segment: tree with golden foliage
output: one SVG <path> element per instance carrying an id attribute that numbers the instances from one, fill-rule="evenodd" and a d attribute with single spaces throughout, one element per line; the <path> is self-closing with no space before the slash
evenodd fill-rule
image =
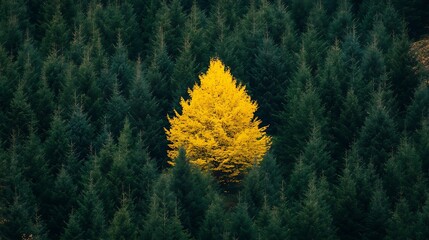
<path id="1" fill-rule="evenodd" d="M 271 144 L 271 138 L 266 135 L 266 127 L 259 127 L 261 121 L 253 115 L 258 106 L 247 93 L 246 88 L 235 80 L 231 73 L 220 60 L 211 58 L 209 68 L 206 73 L 199 76 L 200 84 L 195 84 L 193 88 L 188 90 L 190 98 L 186 100 L 181 98 L 180 105 L 182 109 L 180 113 L 175 110 L 173 118 L 168 116 L 171 129 L 165 129 L 170 149 L 167 154 L 171 160 L 170 164 L 174 165 L 174 160 L 178 155 L 180 146 L 185 148 L 189 161 L 198 166 L 203 170 L 212 172 L 221 183 L 237 182 L 248 167 L 261 161 Z"/>

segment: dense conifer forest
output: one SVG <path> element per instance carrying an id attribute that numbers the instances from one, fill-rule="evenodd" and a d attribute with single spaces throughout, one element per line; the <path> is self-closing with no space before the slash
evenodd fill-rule
<path id="1" fill-rule="evenodd" d="M 136 0 L 1 0 L 0 5 L 0 239 L 208 239 L 429 239 L 429 39 L 429 4 L 423 0 Z M 270 148 L 231 181 L 220 181 L 209 165 L 199 168 L 206 155 L 186 155 L 186 146 L 173 154 L 167 136 L 174 115 L 182 113 L 183 101 L 190 99 L 193 87 L 209 69 L 210 59 L 220 59 L 257 106 L 254 115 L 266 133 Z M 240 159 L 240 150 L 251 152 L 253 144 L 247 148 L 235 148 L 234 159 Z"/>

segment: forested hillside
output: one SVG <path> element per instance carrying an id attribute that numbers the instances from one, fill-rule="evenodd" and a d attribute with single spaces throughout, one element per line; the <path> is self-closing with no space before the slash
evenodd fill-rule
<path id="1" fill-rule="evenodd" d="M 52 0 L 1 0 L 0 5 L 0 239 L 334 239 L 429 239 L 429 40 L 429 4 L 424 0 L 162 0 Z M 235 99 L 242 104 L 223 110 L 247 118 L 248 130 L 239 130 L 241 122 L 229 119 L 235 130 L 245 132 L 248 138 L 232 139 L 241 143 L 231 151 L 214 151 L 207 142 L 198 141 L 195 149 L 180 144 L 201 135 L 213 139 L 210 124 L 202 132 L 195 131 L 198 120 L 190 125 L 180 125 L 180 131 L 189 135 L 176 135 L 173 117 L 188 114 L 184 106 L 202 89 L 204 76 L 210 76 L 211 59 L 222 61 L 227 68 L 220 76 L 234 77 L 224 91 L 219 87 L 198 100 L 204 110 L 195 115 L 212 119 L 225 114 L 208 103 L 212 93 L 226 102 Z M 210 152 L 220 153 L 218 172 L 207 160 Z M 229 126 L 220 125 L 223 132 Z M 229 131 L 224 137 L 233 138 Z"/>

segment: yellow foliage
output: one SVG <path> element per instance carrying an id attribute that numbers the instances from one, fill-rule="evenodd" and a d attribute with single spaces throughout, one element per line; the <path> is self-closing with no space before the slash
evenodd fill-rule
<path id="1" fill-rule="evenodd" d="M 266 127 L 258 127 L 262 122 L 253 115 L 257 108 L 257 103 L 251 99 L 243 85 L 237 83 L 230 72 L 219 59 L 211 59 L 209 67 L 206 73 L 199 76 L 200 84 L 195 84 L 193 88 L 188 90 L 190 96 L 188 100 L 181 99 L 180 104 L 182 108 L 181 114 L 175 111 L 172 118 L 168 117 L 171 126 L 169 130 L 165 128 L 170 149 L 167 154 L 171 160 L 170 164 L 174 164 L 174 160 L 178 154 L 178 149 L 183 146 L 186 150 L 187 157 L 191 163 L 199 166 L 204 170 L 212 172 L 220 181 L 225 182 L 237 181 L 242 172 L 251 165 L 259 163 L 271 144 L 271 138 L 265 134 Z"/>

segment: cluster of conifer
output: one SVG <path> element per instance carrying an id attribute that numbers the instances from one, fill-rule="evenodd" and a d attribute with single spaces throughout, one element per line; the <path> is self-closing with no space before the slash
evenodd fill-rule
<path id="1" fill-rule="evenodd" d="M 429 239 L 429 73 L 419 66 L 410 53 L 410 43 L 427 33 L 429 6 L 426 1 L 376 0 L 212 0 L 90 0 L 86 1 L 60 0 L 48 1 L 3 0 L 0 4 L 0 239 Z M 258 105 L 256 115 L 267 129 L 273 145 L 260 164 L 252 167 L 237 186 L 222 186 L 209 174 L 189 163 L 184 152 L 180 151 L 173 167 L 167 164 L 167 139 L 164 129 L 169 127 L 168 116 L 179 110 L 180 97 L 189 98 L 187 89 L 197 83 L 199 74 L 206 71 L 210 57 L 220 57 Z"/>

